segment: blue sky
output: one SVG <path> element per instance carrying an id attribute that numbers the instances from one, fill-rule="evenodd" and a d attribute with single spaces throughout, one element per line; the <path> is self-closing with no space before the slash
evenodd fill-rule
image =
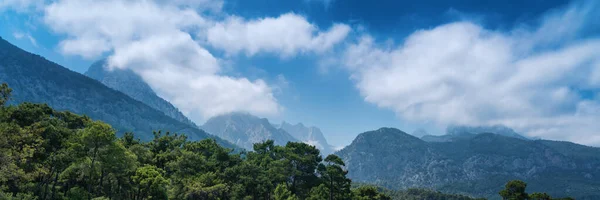
<path id="1" fill-rule="evenodd" d="M 483 125 L 505 124 L 528 136 L 571 141 L 592 145 L 600 145 L 600 126 L 596 123 L 600 118 L 600 46 L 597 40 L 600 34 L 600 6 L 594 1 L 539 0 L 525 1 L 472 1 L 462 0 L 444 1 L 422 0 L 418 1 L 300 0 L 295 1 L 263 0 L 181 0 L 174 1 L 76 0 L 5 0 L 0 6 L 0 36 L 25 50 L 36 53 L 75 71 L 83 73 L 94 60 L 108 57 L 112 68 L 129 68 L 142 76 L 161 96 L 174 104 L 195 121 L 200 122 L 211 116 L 233 111 L 242 111 L 269 118 L 275 124 L 282 120 L 321 127 L 332 146 L 348 145 L 357 134 L 385 126 L 399 128 L 407 132 L 422 128 L 433 134 L 441 134 L 448 124 Z"/>

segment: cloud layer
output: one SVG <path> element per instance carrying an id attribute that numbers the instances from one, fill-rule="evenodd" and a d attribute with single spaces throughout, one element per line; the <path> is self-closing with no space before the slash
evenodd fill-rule
<path id="1" fill-rule="evenodd" d="M 486 29 L 476 24 L 468 22 L 459 22 L 442 25 L 432 29 L 416 31 L 407 38 L 402 45 L 390 48 L 376 44 L 371 36 L 363 36 L 345 52 L 344 64 L 351 72 L 357 88 L 367 101 L 382 107 L 392 109 L 405 120 L 434 122 L 441 125 L 454 124 L 482 125 L 505 124 L 525 133 L 530 136 L 540 136 L 551 139 L 562 139 L 596 145 L 600 144 L 600 98 L 589 94 L 598 94 L 600 87 L 598 76 L 600 69 L 600 39 L 590 38 L 575 40 L 573 36 L 584 24 L 569 23 L 582 21 L 589 17 L 589 6 L 574 6 L 566 11 L 547 17 L 537 29 L 518 28 L 509 33 Z"/>
<path id="2" fill-rule="evenodd" d="M 242 51 L 251 56 L 260 52 L 279 53 L 286 56 L 293 56 L 299 53 L 325 51 L 345 38 L 350 28 L 344 25 L 336 25 L 326 32 L 322 32 L 303 17 L 292 13 L 273 18 L 249 20 L 234 16 L 228 16 L 223 22 L 202 14 L 208 12 L 219 13 L 224 1 L 203 0 L 199 1 L 187 0 L 168 1 L 88 0 L 59 0 L 45 7 L 44 21 L 53 31 L 67 35 L 60 43 L 59 48 L 64 54 L 81 56 L 88 59 L 96 59 L 108 54 L 109 68 L 129 68 L 143 77 L 159 95 L 170 101 L 198 123 L 212 116 L 235 111 L 247 112 L 262 116 L 274 116 L 283 111 L 273 94 L 278 87 L 274 88 L 261 79 L 251 80 L 241 77 L 234 77 L 223 74 L 220 60 L 203 46 L 209 45 L 232 55 Z"/>

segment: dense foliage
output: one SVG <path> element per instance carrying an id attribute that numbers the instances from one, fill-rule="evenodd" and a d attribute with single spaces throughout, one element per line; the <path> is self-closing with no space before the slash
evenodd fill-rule
<path id="1" fill-rule="evenodd" d="M 11 90 L 4 84 L 1 88 L 0 130 L 0 199 L 273 199 L 277 200 L 306 199 L 316 200 L 325 199 L 391 199 L 367 188 L 350 189 L 351 180 L 346 177 L 347 172 L 344 168 L 344 162 L 336 155 L 329 155 L 323 160 L 319 152 L 315 147 L 302 143 L 291 142 L 284 146 L 277 146 L 271 141 L 255 144 L 253 152 L 232 153 L 232 150 L 222 147 L 213 140 L 190 141 L 183 135 L 155 132 L 152 140 L 145 142 L 136 139 L 132 133 L 126 133 L 122 138 L 117 138 L 113 129 L 107 124 L 68 112 L 57 111 L 44 104 L 25 103 L 15 106 L 4 106 Z"/>
<path id="2" fill-rule="evenodd" d="M 553 198 L 546 193 L 537 192 L 529 194 L 526 191 L 527 183 L 520 180 L 512 180 L 506 184 L 504 189 L 499 192 L 499 193 L 503 200 L 575 200 L 569 197 L 563 198 Z"/>
<path id="3" fill-rule="evenodd" d="M 434 191 L 426 189 L 406 189 L 408 190 L 391 191 L 385 192 L 394 198 L 392 199 L 410 200 L 422 200 L 424 199 L 431 200 L 485 200 L 482 198 L 473 198 L 468 196 L 455 194 L 445 194 L 438 191 Z"/>

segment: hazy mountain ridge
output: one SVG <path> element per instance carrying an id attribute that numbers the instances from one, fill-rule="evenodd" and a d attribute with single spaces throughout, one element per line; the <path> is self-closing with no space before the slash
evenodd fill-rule
<path id="1" fill-rule="evenodd" d="M 319 128 L 313 126 L 307 127 L 301 123 L 294 125 L 288 123 L 284 121 L 278 127 L 282 129 L 291 135 L 295 138 L 305 143 L 312 145 L 316 147 L 320 150 L 323 155 L 327 155 L 334 152 L 334 151 L 331 145 L 329 145 L 323 134 Z"/>
<path id="2" fill-rule="evenodd" d="M 245 113 L 234 112 L 210 118 L 202 127 L 206 131 L 241 147 L 251 150 L 253 149 L 253 144 L 267 140 L 273 140 L 278 145 L 284 145 L 290 141 L 295 142 L 300 141 L 285 131 L 274 127 L 266 118 L 261 118 Z"/>
<path id="3" fill-rule="evenodd" d="M 174 119 L 157 110 L 118 91 L 112 89 L 93 79 L 63 67 L 40 56 L 25 51 L 11 44 L 4 39 L 0 39 L 0 82 L 7 82 L 13 91 L 11 104 L 15 104 L 24 102 L 45 103 L 58 110 L 67 110 L 79 114 L 87 115 L 93 119 L 105 121 L 110 124 L 121 134 L 125 132 L 133 132 L 142 139 L 147 140 L 153 138 L 152 132 L 156 130 L 184 133 L 192 140 L 196 140 L 208 138 L 214 138 L 220 143 L 228 147 L 234 147 L 230 143 L 215 137 L 197 128 Z"/>
<path id="4" fill-rule="evenodd" d="M 514 138 L 526 140 L 531 140 L 531 138 L 526 137 L 516 132 L 512 129 L 508 127 L 502 125 L 484 126 L 473 126 L 455 125 L 451 125 L 447 127 L 445 135 L 425 135 L 421 136 L 421 139 L 428 142 L 446 142 L 458 140 L 469 139 L 479 134 L 486 133 L 491 133 Z"/>
<path id="5" fill-rule="evenodd" d="M 460 140 L 439 143 L 433 142 L 426 142 L 396 129 L 390 128 L 383 128 L 378 130 L 362 133 L 348 146 L 336 153 L 343 158 L 349 171 L 349 177 L 356 181 L 379 184 L 394 189 L 416 187 L 430 188 L 452 193 L 460 193 L 484 197 L 497 198 L 497 192 L 508 180 L 520 179 L 530 183 L 529 191 L 549 191 L 554 196 L 570 196 L 584 198 L 600 197 L 600 149 L 566 142 L 559 142 L 543 140 L 525 140 L 488 133 L 479 134 Z"/>
<path id="6" fill-rule="evenodd" d="M 114 69 L 110 72 L 105 66 L 107 61 L 101 60 L 92 64 L 84 74 L 87 76 L 96 80 L 111 88 L 121 92 L 153 108 L 162 112 L 166 115 L 181 122 L 193 126 L 197 125 L 191 121 L 169 102 L 158 96 L 153 90 L 141 77 L 130 70 L 124 69 Z"/>

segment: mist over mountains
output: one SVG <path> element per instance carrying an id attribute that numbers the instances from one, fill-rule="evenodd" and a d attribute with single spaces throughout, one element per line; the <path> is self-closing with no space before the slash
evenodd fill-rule
<path id="1" fill-rule="evenodd" d="M 157 110 L 162 112 L 166 115 L 181 122 L 193 126 L 197 125 L 180 112 L 177 108 L 167 101 L 158 96 L 148 84 L 138 75 L 128 69 L 116 69 L 108 70 L 106 64 L 106 60 L 101 60 L 92 64 L 84 74 L 85 75 L 96 80 L 113 89 L 121 92 Z"/>

